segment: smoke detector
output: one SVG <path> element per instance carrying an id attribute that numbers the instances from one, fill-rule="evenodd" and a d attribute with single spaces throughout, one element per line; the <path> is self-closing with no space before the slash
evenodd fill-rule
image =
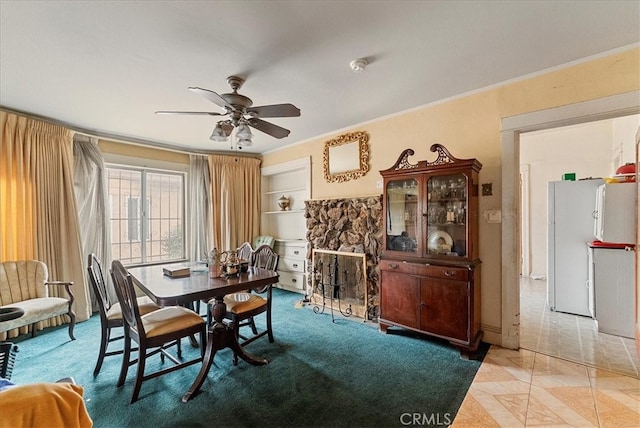
<path id="1" fill-rule="evenodd" d="M 357 59 L 350 62 L 350 66 L 353 72 L 359 73 L 364 71 L 366 66 L 368 65 L 368 62 L 364 59 Z"/>

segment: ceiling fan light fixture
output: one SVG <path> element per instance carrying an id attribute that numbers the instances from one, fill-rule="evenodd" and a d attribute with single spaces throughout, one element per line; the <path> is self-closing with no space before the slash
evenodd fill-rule
<path id="1" fill-rule="evenodd" d="M 242 140 L 250 140 L 254 137 L 253 136 L 249 127 L 246 123 L 242 123 L 238 125 L 236 132 L 236 137 L 239 141 Z"/>
<path id="2" fill-rule="evenodd" d="M 210 139 L 218 142 L 226 142 L 228 139 L 223 129 L 220 124 L 220 122 L 218 122 L 212 133 L 210 137 Z"/>
<path id="3" fill-rule="evenodd" d="M 236 143 L 238 147 L 239 148 L 241 149 L 243 147 L 249 147 L 253 145 L 253 143 L 251 139 L 237 139 Z"/>

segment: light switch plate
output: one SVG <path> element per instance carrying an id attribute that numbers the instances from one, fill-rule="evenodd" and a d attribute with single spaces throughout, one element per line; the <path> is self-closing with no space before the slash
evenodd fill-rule
<path id="1" fill-rule="evenodd" d="M 487 210 L 489 211 L 485 211 L 484 216 L 488 224 L 489 223 L 501 223 L 501 211 L 499 210 Z"/>

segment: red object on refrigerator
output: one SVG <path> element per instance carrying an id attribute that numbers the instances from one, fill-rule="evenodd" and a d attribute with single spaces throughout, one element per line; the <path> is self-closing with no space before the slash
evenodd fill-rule
<path id="1" fill-rule="evenodd" d="M 590 241 L 589 246 L 596 248 L 604 248 L 623 249 L 634 246 L 633 244 L 619 243 L 608 242 L 604 242 L 597 240 L 595 240 L 591 242 Z"/>

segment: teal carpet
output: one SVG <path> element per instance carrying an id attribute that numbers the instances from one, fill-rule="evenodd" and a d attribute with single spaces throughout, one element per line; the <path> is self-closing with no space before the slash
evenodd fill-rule
<path id="1" fill-rule="evenodd" d="M 444 424 L 453 420 L 481 362 L 462 359 L 457 350 L 446 343 L 397 330 L 386 335 L 377 331 L 377 324 L 356 319 L 338 319 L 332 324 L 330 313 L 315 314 L 310 306 L 295 308 L 302 295 L 274 289 L 273 326 L 276 343 L 270 344 L 266 336 L 247 346 L 247 351 L 270 360 L 267 366 L 251 366 L 242 361 L 235 367 L 232 363 L 232 354 L 227 348 L 217 354 L 209 375 L 199 393 L 185 404 L 180 399 L 196 377 L 200 365 L 195 365 L 143 383 L 139 400 L 129 405 L 135 374 L 135 367 L 130 369 L 125 385 L 119 389 L 115 386 L 120 366 L 120 356 L 106 358 L 100 373 L 95 379 L 92 374 L 99 345 L 99 319 L 97 315 L 75 327 L 76 341 L 70 341 L 65 326 L 45 330 L 32 339 L 25 335 L 11 340 L 20 346 L 11 380 L 19 384 L 53 381 L 70 375 L 83 387 L 87 407 L 96 427 L 400 427 L 410 425 L 416 416 L 420 426 Z M 198 352 L 184 341 L 183 348 L 187 358 Z M 147 370 L 161 365 L 157 355 L 149 361 Z"/>

